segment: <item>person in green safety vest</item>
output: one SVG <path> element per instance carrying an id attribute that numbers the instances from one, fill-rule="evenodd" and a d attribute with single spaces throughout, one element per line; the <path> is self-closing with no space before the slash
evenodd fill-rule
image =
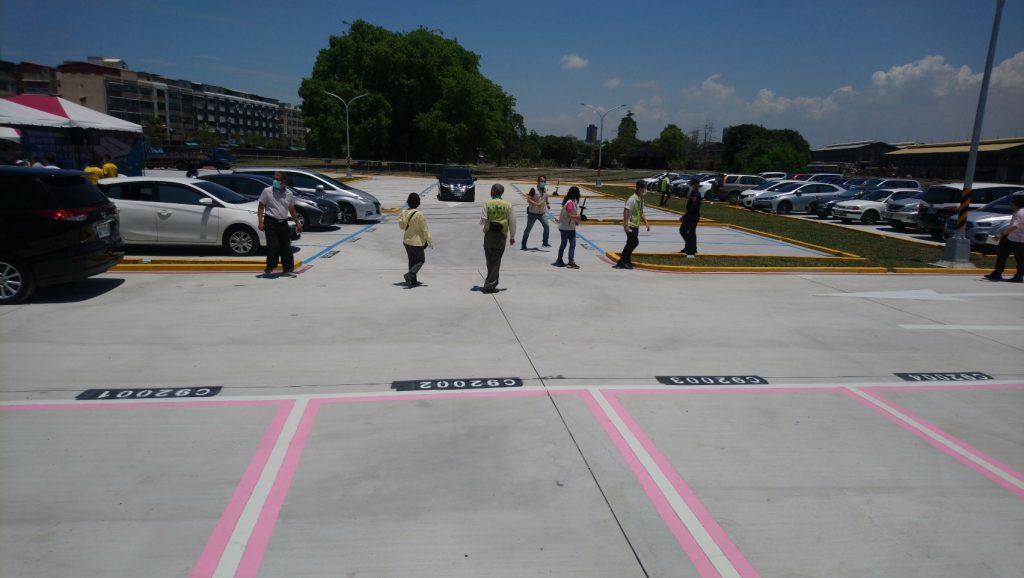
<path id="1" fill-rule="evenodd" d="M 659 182 L 659 191 L 660 193 L 659 206 L 666 206 L 670 198 L 670 183 L 669 179 L 668 174 L 662 176 Z"/>
<path id="2" fill-rule="evenodd" d="M 644 203 L 643 196 L 646 191 L 646 183 L 642 180 L 637 180 L 635 192 L 626 202 L 623 213 L 623 229 L 627 236 L 627 241 L 614 268 L 623 269 L 632 269 L 631 257 L 633 250 L 639 245 L 639 229 L 641 222 L 649 233 L 650 228 L 644 212 Z"/>
<path id="3" fill-rule="evenodd" d="M 501 198 L 505 188 L 500 184 L 495 183 L 491 188 L 491 199 L 484 204 L 480 220 L 484 233 L 484 249 L 487 266 L 487 275 L 481 292 L 488 293 L 494 293 L 498 291 L 499 270 L 507 239 L 511 246 L 515 245 L 516 225 L 516 218 L 510 203 Z"/>

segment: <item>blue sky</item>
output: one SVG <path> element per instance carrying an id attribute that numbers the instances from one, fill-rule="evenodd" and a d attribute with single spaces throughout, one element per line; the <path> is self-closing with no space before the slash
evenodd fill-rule
<path id="1" fill-rule="evenodd" d="M 970 135 L 995 8 L 995 0 L 745 0 L 632 2 L 523 0 L 515 2 L 383 0 L 280 2 L 222 0 L 159 2 L 116 0 L 0 0 L 0 59 L 53 65 L 94 55 L 123 58 L 134 69 L 249 91 L 298 104 L 297 88 L 331 35 L 345 33 L 345 22 L 361 18 L 391 30 L 406 31 L 422 26 L 441 32 L 481 56 L 481 71 L 515 97 L 528 129 L 544 134 L 584 136 L 586 125 L 597 120 L 580 102 L 608 108 L 625 103 L 635 114 L 641 138 L 652 139 L 670 122 L 688 132 L 710 121 L 718 135 L 724 126 L 746 122 L 798 130 L 815 146 L 859 140 L 932 141 L 967 139 Z M 987 138 L 1024 136 L 1024 0 L 1006 0 L 983 136 Z M 620 115 L 615 111 L 606 118 L 605 137 L 613 137 Z"/>

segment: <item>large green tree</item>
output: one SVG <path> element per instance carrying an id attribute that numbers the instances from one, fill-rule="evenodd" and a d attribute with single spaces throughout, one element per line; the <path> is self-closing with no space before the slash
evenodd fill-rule
<path id="1" fill-rule="evenodd" d="M 810 158 L 810 146 L 799 132 L 788 129 L 774 130 L 751 124 L 728 127 L 723 133 L 723 165 L 730 170 L 748 173 L 776 170 L 789 172 L 805 168 Z"/>
<path id="2" fill-rule="evenodd" d="M 331 92 L 347 99 L 366 93 L 371 95 L 350 105 L 350 116 L 353 151 L 359 156 L 385 157 L 398 160 L 445 162 L 475 161 L 481 153 L 499 160 L 521 148 L 526 135 L 521 116 L 514 111 L 515 99 L 479 72 L 479 56 L 436 32 L 422 28 L 406 33 L 396 33 L 357 19 L 345 34 L 330 37 L 328 47 L 320 51 L 310 77 L 303 80 L 299 92 L 302 98 L 305 125 L 310 128 L 308 147 L 323 154 L 338 154 L 344 150 L 344 105 L 324 92 Z"/>
<path id="3" fill-rule="evenodd" d="M 685 166 L 685 162 L 692 153 L 694 149 L 693 141 L 675 124 L 668 124 L 661 132 L 659 136 L 653 143 L 654 148 L 666 159 L 671 167 L 680 167 Z"/>

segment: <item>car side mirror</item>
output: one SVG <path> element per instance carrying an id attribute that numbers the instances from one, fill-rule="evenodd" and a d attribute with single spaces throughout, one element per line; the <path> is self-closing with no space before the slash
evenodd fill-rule
<path id="1" fill-rule="evenodd" d="M 214 203 L 212 199 L 208 197 L 204 197 L 199 199 L 199 201 L 198 201 L 200 205 L 209 206 L 214 206 Z"/>
<path id="2" fill-rule="evenodd" d="M 325 187 L 322 185 L 317 185 L 315 189 L 318 195 L 324 195 L 325 193 Z"/>

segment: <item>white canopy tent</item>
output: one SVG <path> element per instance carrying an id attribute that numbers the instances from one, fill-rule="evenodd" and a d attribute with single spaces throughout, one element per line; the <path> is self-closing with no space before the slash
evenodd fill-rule
<path id="1" fill-rule="evenodd" d="M 21 105 L 7 99 L 0 99 L 0 126 L 31 126 L 61 128 L 70 128 L 74 126 L 68 118 L 64 118 L 30 107 Z"/>

